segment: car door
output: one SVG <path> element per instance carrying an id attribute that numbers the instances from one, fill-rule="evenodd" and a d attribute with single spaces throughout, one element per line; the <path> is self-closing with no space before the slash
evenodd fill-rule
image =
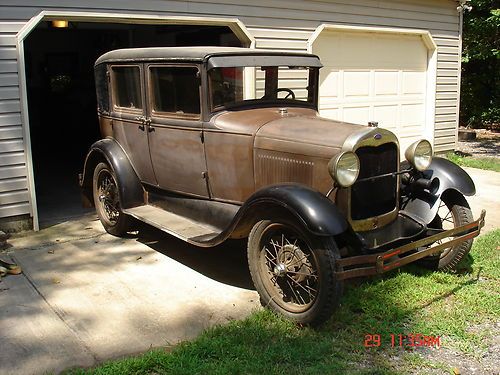
<path id="1" fill-rule="evenodd" d="M 110 65 L 110 75 L 112 91 L 112 119 L 113 136 L 124 149 L 141 181 L 156 185 L 156 183 L 149 151 L 148 136 L 145 124 L 146 105 L 142 64 L 119 64 L 121 65 Z"/>
<path id="2" fill-rule="evenodd" d="M 148 96 L 148 120 L 150 124 L 148 130 L 151 160 L 158 185 L 162 189 L 204 197 L 208 197 L 208 191 L 206 179 L 206 166 L 202 135 L 199 68 L 195 65 L 180 65 L 148 64 L 146 75 L 149 83 Z"/>

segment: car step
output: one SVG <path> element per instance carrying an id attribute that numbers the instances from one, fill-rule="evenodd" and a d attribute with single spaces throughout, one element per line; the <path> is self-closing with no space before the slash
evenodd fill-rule
<path id="1" fill-rule="evenodd" d="M 212 228 L 203 223 L 203 225 L 193 220 L 167 211 L 161 208 L 150 205 L 146 205 L 122 210 L 127 214 L 135 218 L 174 236 L 193 244 L 200 245 L 214 238 L 220 233 L 216 228 Z"/>

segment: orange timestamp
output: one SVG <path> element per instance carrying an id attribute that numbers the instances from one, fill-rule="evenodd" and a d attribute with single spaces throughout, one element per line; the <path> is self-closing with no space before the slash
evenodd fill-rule
<path id="1" fill-rule="evenodd" d="M 365 334 L 364 341 L 364 347 L 368 348 L 371 347 L 379 347 L 384 344 L 389 343 L 391 347 L 399 347 L 403 348 L 418 347 L 431 347 L 440 348 L 441 344 L 441 337 L 433 335 L 426 335 L 418 333 L 400 334 L 394 334 L 392 333 L 384 337 L 380 334 Z"/>

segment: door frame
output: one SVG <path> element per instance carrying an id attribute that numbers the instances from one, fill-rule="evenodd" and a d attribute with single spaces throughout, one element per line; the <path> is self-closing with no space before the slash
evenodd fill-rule
<path id="1" fill-rule="evenodd" d="M 255 48 L 255 39 L 240 20 L 236 18 L 213 17 L 167 16 L 150 15 L 138 13 L 123 14 L 119 13 L 85 12 L 61 11 L 49 11 L 45 10 L 30 19 L 16 35 L 17 56 L 20 98 L 20 107 L 26 164 L 29 198 L 34 231 L 39 231 L 39 223 L 31 146 L 29 114 L 27 96 L 26 69 L 24 54 L 24 41 L 41 21 L 65 20 L 75 22 L 141 24 L 160 25 L 194 25 L 228 26 L 245 47 Z"/>

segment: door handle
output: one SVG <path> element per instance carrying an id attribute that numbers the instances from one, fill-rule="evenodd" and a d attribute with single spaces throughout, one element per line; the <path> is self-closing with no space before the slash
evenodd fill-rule
<path id="1" fill-rule="evenodd" d="M 145 129 L 146 117 L 144 116 L 137 116 L 139 117 L 135 117 L 136 122 L 137 121 L 139 121 L 142 123 L 138 126 L 139 130 L 144 131 Z"/>
<path id="2" fill-rule="evenodd" d="M 151 126 L 151 118 L 146 118 L 145 120 L 145 124 L 148 128 L 148 132 L 150 132 L 150 133 L 155 131 L 155 128 Z"/>

